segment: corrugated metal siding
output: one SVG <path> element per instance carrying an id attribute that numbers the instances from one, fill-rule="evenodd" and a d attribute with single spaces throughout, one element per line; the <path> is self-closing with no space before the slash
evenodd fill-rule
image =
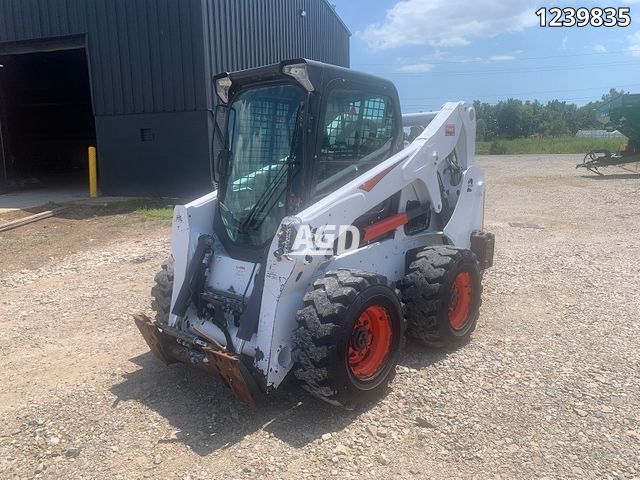
<path id="1" fill-rule="evenodd" d="M 206 44 L 207 72 L 208 78 L 219 72 L 238 70 L 276 63 L 285 59 L 302 57 L 347 67 L 350 67 L 349 50 L 350 34 L 331 6 L 325 0 L 204 0 L 205 28 L 209 40 Z M 208 96 L 210 106 L 213 101 L 211 90 Z M 308 14 L 304 17 L 300 15 L 303 9 Z"/>
<path id="2" fill-rule="evenodd" d="M 349 32 L 325 0 L 0 0 L 0 43 L 87 34 L 88 50 L 95 115 L 113 115 L 203 110 L 213 106 L 211 78 L 216 72 L 244 69 L 278 62 L 286 58 L 303 57 L 349 67 Z M 306 18 L 299 15 L 303 9 L 307 12 Z"/>
<path id="3" fill-rule="evenodd" d="M 82 33 L 86 32 L 85 0 L 0 0 L 0 42 L 16 41 L 47 37 L 63 36 Z"/>
<path id="4" fill-rule="evenodd" d="M 88 16 L 89 50 L 91 61 L 96 115 L 114 115 L 134 113 L 149 113 L 191 111 L 206 108 L 206 95 L 203 83 L 205 73 L 202 25 L 201 0 L 96 0 L 88 2 Z"/>
<path id="5" fill-rule="evenodd" d="M 88 47 L 93 93 L 95 115 L 110 115 L 201 110 L 206 108 L 204 46 L 202 22 L 202 0 L 0 0 L 0 42 L 9 42 L 88 34 Z"/>

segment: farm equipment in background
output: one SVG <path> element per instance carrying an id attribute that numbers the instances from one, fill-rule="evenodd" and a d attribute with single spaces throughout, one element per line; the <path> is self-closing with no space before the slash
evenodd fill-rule
<path id="1" fill-rule="evenodd" d="M 172 258 L 163 265 L 152 291 L 156 320 L 136 314 L 136 324 L 154 354 L 167 363 L 183 362 L 219 375 L 241 401 L 252 406 L 257 396 L 278 388 L 287 377 L 295 377 L 309 393 L 331 404 L 350 407 L 382 391 L 394 375 L 406 332 L 428 345 L 442 347 L 464 343 L 475 329 L 481 303 L 482 273 L 493 264 L 494 236 L 483 231 L 485 175 L 475 164 L 476 111 L 466 103 L 447 103 L 437 112 L 402 115 L 397 90 L 390 81 L 335 66 L 300 59 L 214 77 L 219 103 L 214 116 L 214 159 L 211 172 L 219 189 L 189 204 L 176 207 L 173 220 Z M 409 145 L 404 145 L 404 128 L 424 125 L 428 127 Z"/>
<path id="2" fill-rule="evenodd" d="M 606 151 L 592 151 L 587 153 L 582 163 L 577 165 L 576 168 L 584 168 L 603 177 L 603 173 L 598 169 L 606 167 L 617 166 L 635 173 L 640 173 L 638 169 L 640 161 L 640 94 L 626 94 L 617 97 L 600 107 L 597 112 L 597 119 L 608 127 L 619 131 L 629 139 L 625 147 L 614 153 Z M 635 170 L 624 167 L 635 163 Z"/>

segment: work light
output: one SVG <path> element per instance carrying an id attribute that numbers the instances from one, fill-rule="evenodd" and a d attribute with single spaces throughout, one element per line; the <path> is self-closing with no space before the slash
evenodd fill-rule
<path id="1" fill-rule="evenodd" d="M 308 92 L 314 92 L 314 87 L 309 78 L 306 64 L 291 64 L 283 66 L 283 73 L 292 77 L 296 79 Z"/>
<path id="2" fill-rule="evenodd" d="M 229 91 L 232 85 L 231 79 L 227 76 L 225 77 L 221 77 L 216 80 L 216 91 L 217 95 L 224 104 L 228 103 L 229 99 Z"/>

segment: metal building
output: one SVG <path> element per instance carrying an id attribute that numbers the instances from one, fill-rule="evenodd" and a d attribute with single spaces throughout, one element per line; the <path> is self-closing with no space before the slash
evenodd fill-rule
<path id="1" fill-rule="evenodd" d="M 211 80 L 214 73 L 254 67 L 277 62 L 287 58 L 303 57 L 349 67 L 349 31 L 326 0 L 0 0 L 0 175 L 0 187 L 33 179 L 83 181 L 86 177 L 86 148 L 97 144 L 101 192 L 108 195 L 169 195 L 194 196 L 210 188 L 209 170 L 211 123 L 215 97 Z"/>

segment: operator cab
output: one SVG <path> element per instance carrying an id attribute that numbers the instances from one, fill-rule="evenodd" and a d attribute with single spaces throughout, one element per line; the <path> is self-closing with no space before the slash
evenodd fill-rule
<path id="1" fill-rule="evenodd" d="M 398 95 L 394 85 L 387 80 L 335 66 L 301 59 L 255 69 L 217 75 L 214 79 L 219 103 L 215 111 L 213 181 L 218 184 L 218 210 L 215 217 L 215 229 L 217 236 L 233 257 L 256 261 L 268 246 L 283 218 L 295 214 L 369 170 L 402 149 L 404 140 Z"/>

